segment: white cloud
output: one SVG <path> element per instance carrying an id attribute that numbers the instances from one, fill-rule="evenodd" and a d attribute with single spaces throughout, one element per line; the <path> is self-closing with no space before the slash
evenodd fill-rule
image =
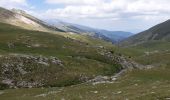
<path id="1" fill-rule="evenodd" d="M 3 7 L 11 9 L 12 8 L 21 8 L 27 6 L 27 1 L 25 0 L 0 0 L 0 6 Z"/>
<path id="2" fill-rule="evenodd" d="M 139 24 L 139 20 L 142 23 L 140 27 L 143 25 L 144 27 L 146 22 L 147 24 L 146 26 L 157 24 L 159 22 L 164 21 L 170 18 L 170 0 L 44 0 L 45 3 L 53 6 L 53 8 L 47 9 L 42 12 L 41 11 L 37 12 L 36 7 L 33 11 L 31 8 L 31 5 L 28 5 L 28 0 L 0 0 L 0 6 L 7 8 L 18 8 L 29 11 L 29 13 L 37 16 L 44 19 L 59 19 L 77 23 L 86 23 L 86 25 L 89 25 L 105 27 L 106 26 L 111 28 L 114 27 L 119 27 L 119 26 L 127 28 L 133 24 L 133 28 L 137 27 L 136 23 L 137 24 Z M 55 6 L 56 4 L 56 8 L 54 8 Z M 39 13 L 41 12 L 42 14 Z"/>
<path id="3" fill-rule="evenodd" d="M 131 12 L 140 12 L 138 11 L 146 12 L 159 11 L 157 12 L 164 11 L 169 11 L 170 10 L 169 3 L 170 5 L 170 1 L 168 0 L 137 0 L 133 2 L 132 2 L 128 5 L 127 10 Z"/>
<path id="4" fill-rule="evenodd" d="M 54 18 L 62 17 L 67 18 L 90 18 L 94 19 L 92 18 L 97 18 L 102 19 L 100 18 L 105 18 L 109 19 L 107 18 L 117 17 L 118 14 L 116 13 L 107 13 L 107 11 L 101 8 L 100 7 L 100 11 L 98 7 L 92 6 L 68 6 L 62 9 L 61 8 L 59 9 L 50 9 L 46 11 L 45 15 L 50 15 L 47 17 Z"/>
<path id="5" fill-rule="evenodd" d="M 72 5 L 92 5 L 101 4 L 107 1 L 108 0 L 46 0 L 47 3 L 52 4 L 59 4 Z"/>
<path id="6" fill-rule="evenodd" d="M 51 15 L 49 17 L 56 18 L 60 17 L 77 18 L 118 18 L 118 19 L 123 18 L 125 14 L 129 16 L 128 17 L 134 18 L 136 16 L 143 16 L 143 19 L 146 19 L 146 16 L 150 15 L 154 16 L 153 17 L 163 13 L 170 13 L 170 1 L 168 0 L 46 0 L 46 3 L 53 4 L 60 4 L 64 6 L 63 8 L 49 9 L 46 13 L 47 15 Z"/>
<path id="7" fill-rule="evenodd" d="M 62 5 L 62 7 L 53 9 L 49 9 L 44 12 L 43 16 L 48 19 L 60 19 L 66 21 L 78 23 L 85 23 L 85 24 L 90 26 L 90 25 L 102 27 L 107 27 L 110 29 L 115 27 L 116 28 L 124 29 L 128 30 L 131 26 L 132 31 L 134 29 L 144 28 L 157 24 L 170 18 L 170 0 L 46 0 L 44 1 L 48 4 L 55 5 Z"/>
<path id="8" fill-rule="evenodd" d="M 52 4 L 52 3 L 55 4 L 64 4 L 64 8 L 50 9 L 47 10 L 45 14 L 46 15 L 50 18 L 62 18 L 60 17 L 69 18 L 99 18 L 99 19 L 104 18 L 117 18 L 118 15 L 117 12 L 116 12 L 111 11 L 114 10 L 111 8 L 115 8 L 115 11 L 117 10 L 117 9 L 116 5 L 113 6 L 110 1 L 106 0 L 46 0 L 46 2 Z M 118 3 L 120 2 L 116 3 L 119 5 Z M 48 16 L 49 15 L 51 16 Z"/>

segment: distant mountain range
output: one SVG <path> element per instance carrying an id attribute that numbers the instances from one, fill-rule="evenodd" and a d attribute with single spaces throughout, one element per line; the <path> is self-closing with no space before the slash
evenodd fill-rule
<path id="1" fill-rule="evenodd" d="M 52 25 L 57 27 L 58 28 L 67 32 L 73 32 L 79 34 L 84 34 L 92 36 L 98 38 L 103 39 L 107 41 L 111 41 L 113 43 L 123 40 L 133 35 L 134 34 L 130 32 L 118 31 L 110 31 L 106 30 L 98 29 L 93 28 L 81 25 L 80 25 L 69 23 L 64 22 L 56 20 L 47 20 L 48 23 Z"/>
<path id="2" fill-rule="evenodd" d="M 17 9 L 8 10 L 3 8 L 0 8 L 0 22 L 1 22 L 17 26 L 25 29 L 41 31 L 52 32 L 50 31 L 68 32 L 68 33 L 71 32 L 77 34 L 87 35 L 92 37 L 102 39 L 110 42 L 115 43 L 119 41 L 123 40 L 133 35 L 133 34 L 129 32 L 117 31 L 109 31 L 105 30 L 97 29 L 92 28 L 80 25 L 63 22 L 55 20 L 56 21 L 52 20 L 44 21 L 37 18 L 33 16 L 28 14 L 24 11 Z"/>

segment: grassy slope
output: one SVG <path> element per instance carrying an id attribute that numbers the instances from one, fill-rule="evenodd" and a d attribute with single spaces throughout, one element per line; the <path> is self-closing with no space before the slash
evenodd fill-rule
<path id="1" fill-rule="evenodd" d="M 165 65 L 169 64 L 170 55 L 169 51 L 170 53 L 170 42 L 164 41 L 151 41 L 135 46 L 124 48 L 118 49 L 120 50 L 119 52 L 125 55 L 132 57 L 132 59 L 136 61 L 145 65 L 149 65 L 150 64 L 154 65 L 154 64 L 158 65 L 162 66 L 161 65 L 165 66 Z M 149 52 L 149 55 L 146 53 Z"/>
<path id="2" fill-rule="evenodd" d="M 91 99 L 96 100 L 127 100 L 125 99 L 132 100 L 168 100 L 165 98 L 169 98 L 170 94 L 170 87 L 169 83 L 170 83 L 169 73 L 170 69 L 168 68 L 164 69 L 160 68 L 156 69 L 148 70 L 135 70 L 131 72 L 126 73 L 126 75 L 122 76 L 119 80 L 114 83 L 110 84 L 100 84 L 96 85 L 88 84 L 82 84 L 69 87 L 61 88 L 52 88 L 30 89 L 26 89 L 8 90 L 0 91 L 2 94 L 0 95 L 1 99 L 6 100 L 52 100 L 50 99 L 61 100 L 63 99 L 68 100 L 87 100 Z"/>
<path id="3" fill-rule="evenodd" d="M 149 50 L 149 51 L 153 51 L 157 50 L 161 52 L 151 54 L 154 56 L 151 58 L 153 62 L 149 62 L 151 63 L 149 64 L 154 63 L 159 61 L 163 63 L 162 67 L 152 69 L 148 70 L 135 70 L 131 72 L 128 72 L 118 80 L 114 83 L 109 84 L 100 84 L 96 85 L 88 84 L 83 84 L 72 86 L 61 88 L 46 88 L 38 89 L 40 88 L 30 89 L 5 90 L 1 91 L 2 94 L 0 96 L 3 100 L 21 100 L 19 99 L 26 100 L 49 100 L 54 99 L 59 100 L 63 99 L 68 100 L 66 99 L 73 100 L 87 100 L 91 99 L 98 100 L 127 100 L 125 99 L 132 100 L 156 100 L 154 99 L 162 100 L 166 100 L 170 95 L 170 87 L 169 82 L 170 84 L 170 77 L 169 79 L 170 73 L 169 74 L 170 69 L 169 64 L 166 62 L 169 62 L 169 55 L 166 54 L 169 52 L 165 52 L 165 50 L 169 50 L 169 43 L 165 42 L 153 42 L 149 44 L 144 44 L 140 46 L 129 48 L 119 49 L 121 53 L 126 54 L 124 55 L 130 56 L 135 60 L 142 63 L 147 64 L 146 62 L 140 61 L 146 59 L 144 51 L 145 52 Z M 154 57 L 156 56 L 161 56 L 159 57 Z"/>
<path id="4" fill-rule="evenodd" d="M 51 66 L 51 71 L 50 73 L 57 73 L 55 77 L 59 77 L 55 81 L 51 81 L 54 79 L 52 78 L 48 80 L 53 82 L 48 84 L 50 85 L 55 86 L 60 86 L 74 84 L 79 83 L 79 81 L 77 81 L 77 77 L 79 79 L 81 75 L 87 76 L 87 77 L 91 78 L 98 75 L 107 75 L 112 73 L 113 74 L 116 72 L 119 65 L 116 64 L 108 58 L 98 53 L 104 50 L 102 48 L 94 47 L 93 45 L 80 42 L 70 39 L 64 37 L 59 35 L 46 33 L 44 32 L 32 31 L 20 29 L 17 27 L 12 26 L 7 24 L 0 23 L 0 54 L 6 56 L 8 56 L 8 54 L 15 53 L 31 55 L 38 56 L 36 55 L 41 55 L 46 57 L 50 57 L 51 56 L 59 58 L 64 64 L 64 67 L 61 72 L 61 70 L 57 70 L 58 69 L 54 68 L 58 66 Z M 15 46 L 12 48 L 8 48 L 8 43 L 11 43 Z M 37 47 L 31 46 L 35 44 L 39 44 L 41 46 Z"/>
<path id="5" fill-rule="evenodd" d="M 26 100 L 49 100 L 53 99 L 60 100 L 60 99 L 81 100 L 81 99 L 86 100 L 92 99 L 97 100 L 112 100 L 114 99 L 119 100 L 123 100 L 127 99 L 132 100 L 156 100 L 154 99 L 162 100 L 166 100 L 170 95 L 170 87 L 169 82 L 170 84 L 170 77 L 169 79 L 170 73 L 169 74 L 170 70 L 169 64 L 170 54 L 168 50 L 170 50 L 170 46 L 169 42 L 155 41 L 151 41 L 153 42 L 143 44 L 138 46 L 131 47 L 118 49 L 120 51 L 117 53 L 121 53 L 131 57 L 131 58 L 140 63 L 148 65 L 149 64 L 159 64 L 159 66 L 161 67 L 148 70 L 136 70 L 127 73 L 114 83 L 110 84 L 101 84 L 97 85 L 87 84 L 83 84 L 61 88 L 42 88 L 28 89 L 6 90 L 0 91 L 0 94 L 1 92 L 0 98 L 4 100 L 21 100 L 19 99 Z M 151 53 L 149 57 L 144 53 L 149 51 L 150 52 L 157 51 L 159 52 Z M 6 52 L 6 50 L 1 49 L 2 52 Z M 61 54 L 61 58 L 65 59 Z M 81 69 L 77 71 L 82 71 L 82 69 Z M 68 53 L 63 53 L 64 55 Z"/>
<path id="6" fill-rule="evenodd" d="M 63 36 L 67 38 L 69 38 L 83 42 L 87 43 L 91 45 L 98 46 L 103 46 L 107 48 L 107 49 L 111 49 L 111 50 L 115 49 L 115 45 L 114 47 L 113 44 L 111 42 L 107 42 L 101 39 L 91 37 L 87 35 L 77 34 L 64 33 L 58 32 L 57 33 L 53 32 L 55 34 L 57 34 Z"/>

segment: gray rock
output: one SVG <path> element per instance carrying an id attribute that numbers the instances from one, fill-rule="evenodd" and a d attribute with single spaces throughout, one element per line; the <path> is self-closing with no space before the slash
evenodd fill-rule
<path id="1" fill-rule="evenodd" d="M 2 83 L 5 84 L 12 86 L 14 86 L 14 80 L 8 79 L 2 80 Z"/>

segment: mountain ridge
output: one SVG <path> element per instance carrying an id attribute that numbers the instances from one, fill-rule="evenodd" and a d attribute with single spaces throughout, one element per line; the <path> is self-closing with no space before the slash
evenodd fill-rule
<path id="1" fill-rule="evenodd" d="M 119 43 L 123 46 L 128 46 L 132 45 L 130 46 L 141 44 L 145 42 L 154 41 L 165 41 L 170 42 L 169 39 L 170 41 L 170 20 L 166 20 L 168 21 L 163 22 L 152 27 L 147 30 L 144 31 L 137 34 L 126 39 L 120 42 L 122 43 Z"/>
<path id="2" fill-rule="evenodd" d="M 61 29 L 61 30 L 65 30 L 67 32 L 74 32 L 78 34 L 83 34 L 91 36 L 98 38 L 103 39 L 107 41 L 109 41 L 113 43 L 115 43 L 129 37 L 130 36 L 131 36 L 134 34 L 130 32 L 118 31 L 110 31 L 102 29 L 98 29 L 85 26 L 76 24 L 69 23 L 57 20 L 58 21 L 51 20 L 53 21 L 47 20 L 48 23 L 57 27 Z"/>
<path id="3" fill-rule="evenodd" d="M 30 30 L 45 31 L 47 32 L 52 31 L 59 31 L 63 32 L 63 31 L 58 29 L 55 27 L 49 25 L 43 21 L 26 13 L 25 11 L 16 9 L 9 10 L 4 8 L 0 7 L 0 18 L 1 18 L 0 22 L 1 22 L 13 25 L 18 26 L 22 28 Z"/>

